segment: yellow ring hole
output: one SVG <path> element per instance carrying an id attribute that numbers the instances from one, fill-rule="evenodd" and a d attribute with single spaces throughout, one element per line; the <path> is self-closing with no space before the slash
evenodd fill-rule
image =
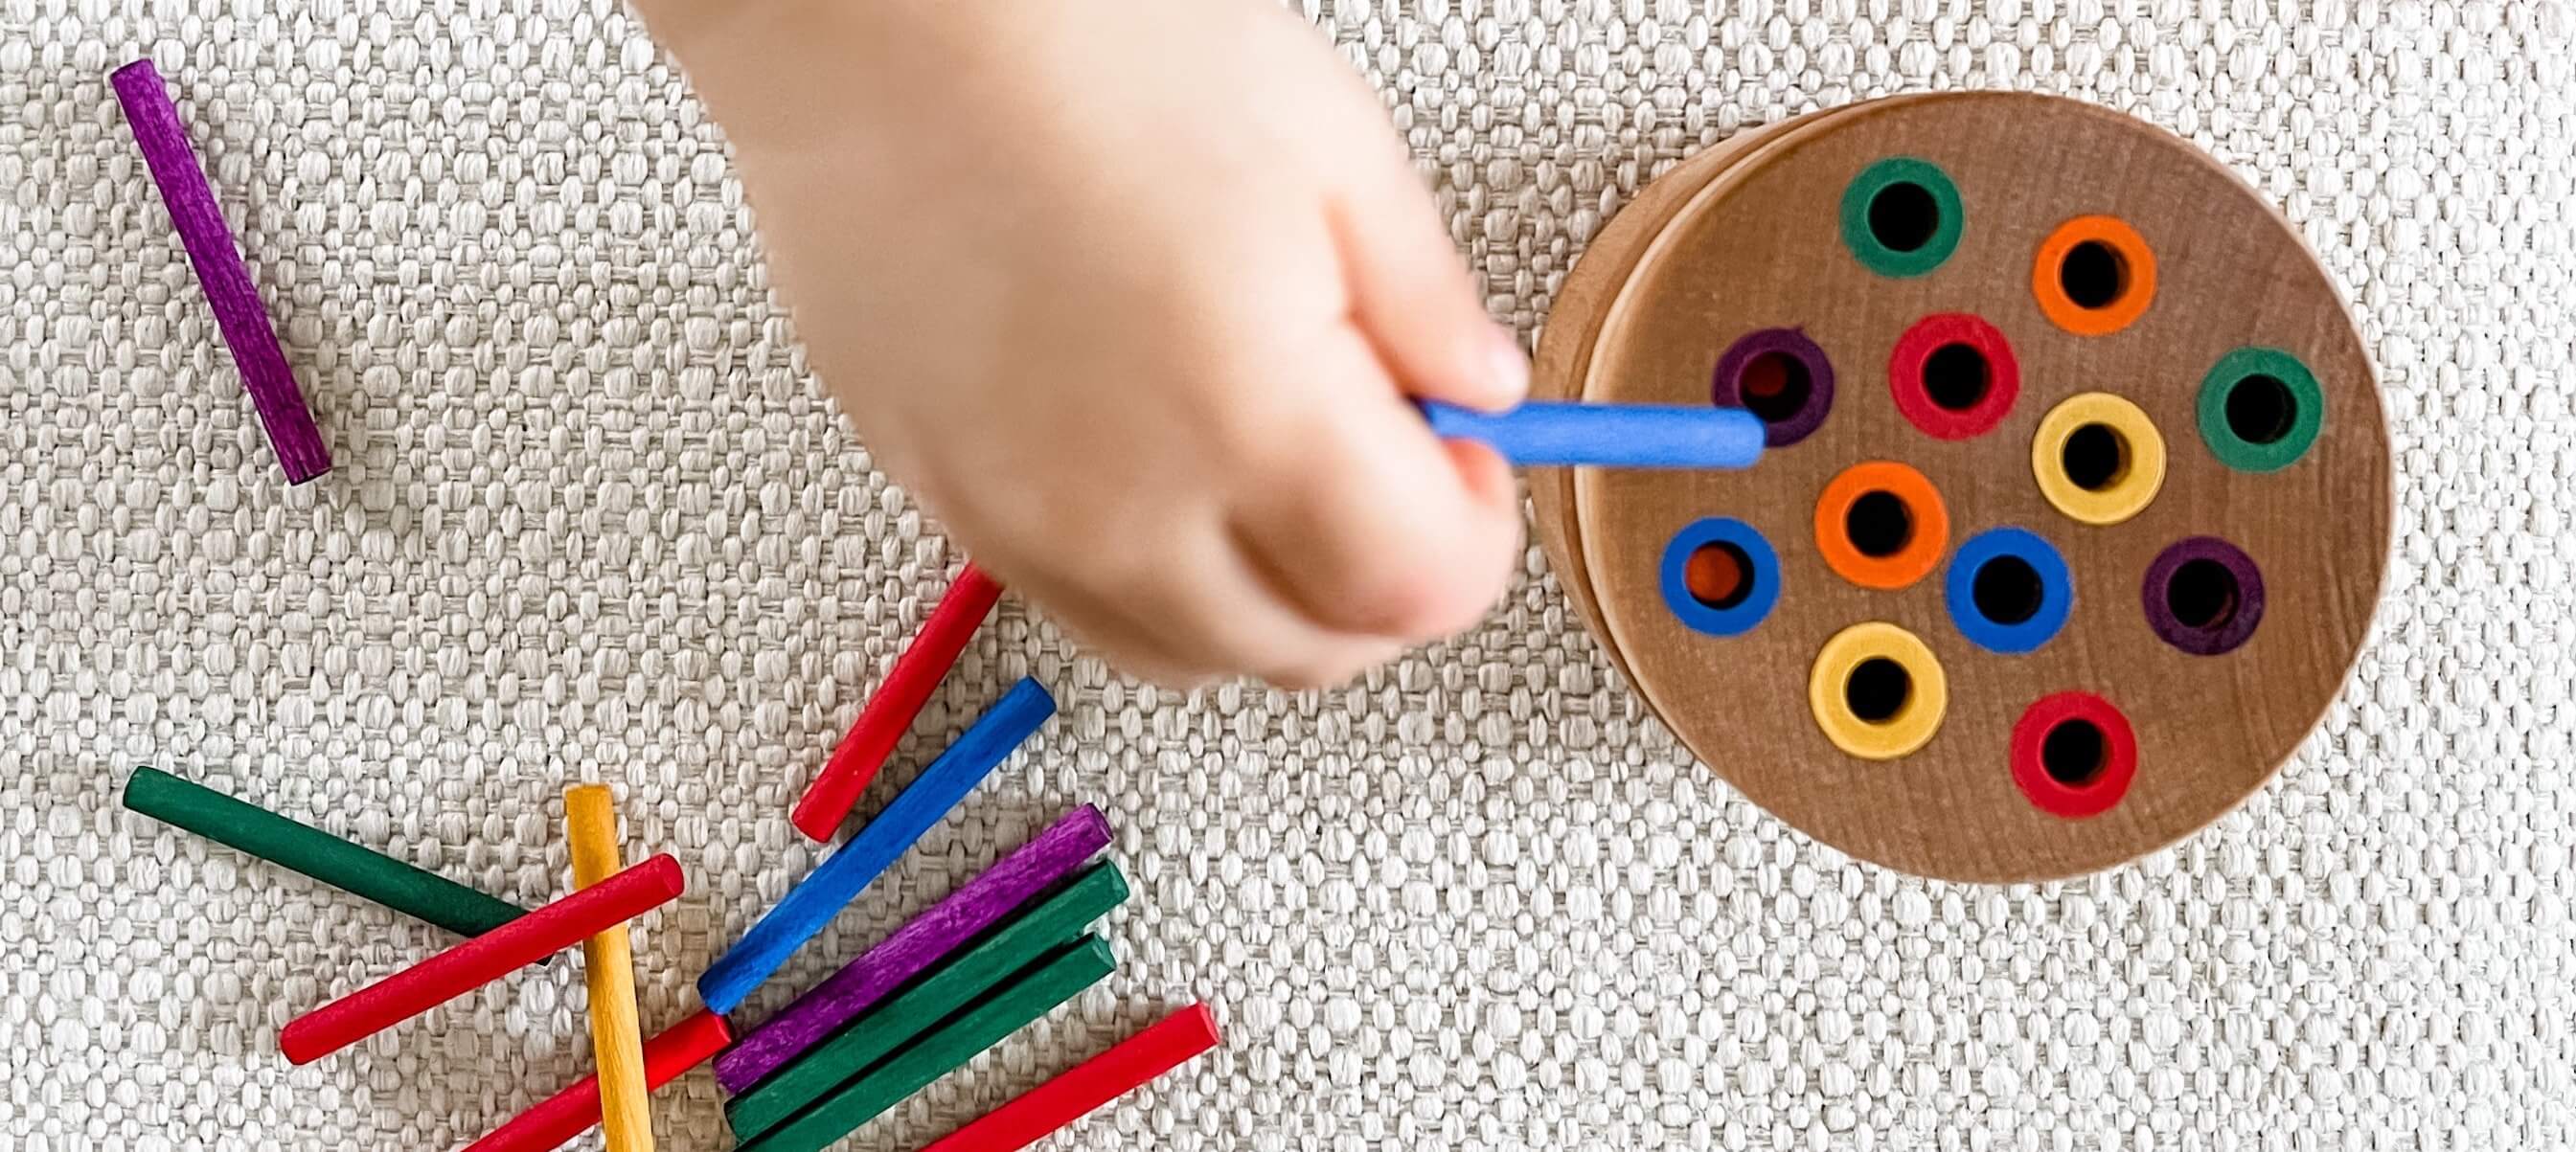
<path id="1" fill-rule="evenodd" d="M 1821 731 L 1838 748 L 1856 758 L 1890 761 L 1911 754 L 1929 741 L 1941 726 L 1947 705 L 1946 683 L 1942 668 L 1930 649 L 1915 635 L 1890 623 L 1868 622 L 1849 627 L 1826 641 L 1813 664 L 1809 685 L 1810 705 Z"/>
<path id="2" fill-rule="evenodd" d="M 2040 491 L 2061 513 L 2086 524 L 2114 525 L 2134 517 L 2155 499 L 2166 475 L 2166 446 L 2154 424 L 2137 405 L 2113 394 L 2081 393 L 2060 403 L 2041 420 L 2032 443 L 2032 468 Z"/>

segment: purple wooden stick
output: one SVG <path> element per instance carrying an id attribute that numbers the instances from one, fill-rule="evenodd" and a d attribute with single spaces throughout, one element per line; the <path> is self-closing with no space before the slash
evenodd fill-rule
<path id="1" fill-rule="evenodd" d="M 1013 910 L 1074 872 L 1109 843 L 1110 829 L 1100 810 L 1086 803 L 839 970 L 716 1058 L 714 1066 L 718 1082 L 729 1094 L 739 1094 L 827 1037 L 911 979 L 1008 916 Z"/>
<path id="2" fill-rule="evenodd" d="M 329 454 L 292 374 L 255 287 L 158 71 L 149 59 L 132 62 L 112 72 L 111 80 L 141 151 L 194 266 L 223 335 L 290 483 L 302 483 L 330 470 Z"/>

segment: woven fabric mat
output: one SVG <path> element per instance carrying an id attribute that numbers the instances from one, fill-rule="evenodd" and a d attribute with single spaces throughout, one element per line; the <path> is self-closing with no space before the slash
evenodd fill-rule
<path id="1" fill-rule="evenodd" d="M 746 1010 L 752 1020 L 1074 803 L 1104 807 L 1138 895 L 1109 925 L 1122 965 L 1108 983 L 873 1125 L 854 1147 L 909 1148 L 1195 997 L 1219 1007 L 1226 1049 L 1080 1126 L 1058 1149 L 2563 1147 L 2576 1138 L 2571 606 L 2570 197 L 2576 178 L 2570 15 L 2558 2 L 2166 0 L 1304 0 L 1308 15 L 1380 84 L 1500 314 L 1533 331 L 1584 240 L 1650 176 L 1745 125 L 1899 89 L 2009 86 L 2076 95 L 2164 124 L 2226 160 L 2287 212 L 2352 296 L 2383 374 L 2401 475 L 2396 554 L 2377 638 L 2319 736 L 2244 810 L 2173 851 L 2080 883 L 1993 889 L 1924 883 L 1851 862 L 1783 828 L 1695 766 L 1607 669 L 1538 562 L 1485 627 L 1334 693 L 1159 692 L 1119 680 L 1015 603 L 982 633 L 889 774 L 898 780 L 1021 673 L 1057 689 L 1068 711 Z M 822 401 L 766 279 L 720 136 L 630 17 L 607 3 L 335 0 L 229 11 L 211 0 L 0 0 L 0 1028 L 0 1129 L 13 1149 L 454 1147 L 588 1067 L 578 963 L 527 973 L 311 1068 L 288 1068 L 273 1039 L 285 1019 L 444 943 L 421 927 L 117 810 L 114 790 L 137 763 L 210 782 L 525 903 L 563 889 L 560 787 L 577 778 L 617 782 L 633 850 L 677 853 L 693 891 L 639 932 L 648 1027 L 686 1011 L 691 977 L 815 859 L 786 810 L 959 559 Z M 312 486 L 285 488 L 105 80 L 141 53 L 169 74 L 340 466 Z M 724 1148 L 716 1091 L 702 1073 L 656 1098 L 667 1148 Z"/>

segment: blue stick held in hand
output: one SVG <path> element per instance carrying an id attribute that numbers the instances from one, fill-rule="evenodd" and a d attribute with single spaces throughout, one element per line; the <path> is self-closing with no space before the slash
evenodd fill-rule
<path id="1" fill-rule="evenodd" d="M 1534 401 L 1500 413 L 1489 413 L 1436 401 L 1420 401 L 1421 408 L 1436 436 L 1481 441 L 1518 466 L 1588 465 L 1610 467 L 1740 469 L 1753 465 L 1761 455 L 1766 431 L 1761 420 L 1747 410 L 1710 407 Z"/>
<path id="2" fill-rule="evenodd" d="M 981 782 L 1055 711 L 1055 700 L 1035 680 L 1023 678 L 970 727 L 872 821 L 798 883 L 698 979 L 704 1005 L 718 1014 L 731 1012 Z"/>

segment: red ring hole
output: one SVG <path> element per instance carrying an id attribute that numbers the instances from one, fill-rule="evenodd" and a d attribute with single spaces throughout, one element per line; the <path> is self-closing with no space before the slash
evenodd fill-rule
<path id="1" fill-rule="evenodd" d="M 2069 819 L 2089 818 L 2110 810 L 2122 800 L 2135 777 L 2138 761 L 2135 733 L 2123 713 L 2106 699 L 2090 693 L 2070 691 L 2053 694 L 2030 705 L 2012 731 L 2009 753 L 2012 778 L 2034 805 L 2050 814 Z"/>
<path id="2" fill-rule="evenodd" d="M 1942 440 L 1964 440 L 1991 431 L 2010 413 L 2018 396 L 2020 380 L 2017 360 L 2002 333 L 1977 316 L 1962 312 L 1925 316 L 1899 338 L 1889 361 L 1890 391 L 1901 413 L 1921 431 Z"/>

